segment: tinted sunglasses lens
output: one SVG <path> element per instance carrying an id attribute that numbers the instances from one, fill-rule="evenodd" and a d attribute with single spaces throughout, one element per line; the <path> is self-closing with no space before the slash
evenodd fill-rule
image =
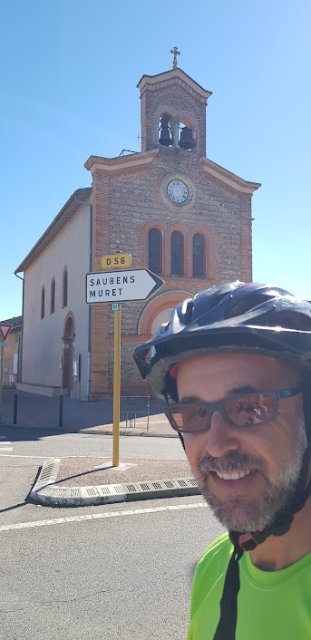
<path id="1" fill-rule="evenodd" d="M 190 405 L 184 405 L 173 407 L 170 409 L 167 415 L 173 428 L 181 432 L 195 432 L 208 430 L 208 413 L 206 408 L 202 406 L 197 406 L 188 404 Z"/>
<path id="2" fill-rule="evenodd" d="M 250 426 L 268 422 L 275 417 L 277 410 L 277 403 L 276 398 L 261 394 L 247 394 L 224 401 L 224 411 L 230 422 L 236 426 Z"/>

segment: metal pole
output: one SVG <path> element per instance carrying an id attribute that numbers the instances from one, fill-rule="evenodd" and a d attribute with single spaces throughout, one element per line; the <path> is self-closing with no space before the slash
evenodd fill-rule
<path id="1" fill-rule="evenodd" d="M 15 426 L 17 423 L 17 415 L 18 399 L 18 395 L 15 391 L 14 396 L 14 400 L 13 423 Z"/>
<path id="2" fill-rule="evenodd" d="M 148 396 L 147 401 L 147 432 L 149 432 L 149 427 L 150 411 L 150 396 Z"/>
<path id="3" fill-rule="evenodd" d="M 121 304 L 118 304 L 118 308 L 114 313 L 114 368 L 113 391 L 113 466 L 119 466 L 119 443 L 120 421 L 120 400 L 121 356 Z"/>
<path id="4" fill-rule="evenodd" d="M 1 356 L 0 373 L 0 406 L 2 405 L 3 397 L 3 380 L 4 360 L 4 345 L 3 342 L 0 351 Z"/>
<path id="5" fill-rule="evenodd" d="M 59 398 L 59 423 L 58 425 L 60 428 L 63 427 L 63 395 L 60 395 Z"/>

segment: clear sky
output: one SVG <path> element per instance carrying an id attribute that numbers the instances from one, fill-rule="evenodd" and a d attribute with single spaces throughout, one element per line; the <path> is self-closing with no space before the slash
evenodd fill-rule
<path id="1" fill-rule="evenodd" d="M 149 0 L 5 0 L 1 5 L 0 77 L 1 223 L 0 318 L 4 319 L 21 314 L 22 284 L 14 275 L 15 270 L 76 188 L 90 186 L 90 175 L 83 166 L 89 155 L 118 156 L 122 149 L 139 150 L 139 124 L 140 104 L 137 83 L 143 74 L 153 75 L 171 69 L 170 49 L 176 45 L 181 52 L 179 66 L 205 88 L 213 92 L 207 110 L 207 157 L 245 179 L 263 184 L 253 197 L 253 279 L 277 284 L 311 300 L 310 238 L 311 132 L 310 122 L 311 104 L 310 70 L 311 66 L 311 1 L 303 0 L 289 3 L 282 0 L 181 0 L 173 2 Z"/>

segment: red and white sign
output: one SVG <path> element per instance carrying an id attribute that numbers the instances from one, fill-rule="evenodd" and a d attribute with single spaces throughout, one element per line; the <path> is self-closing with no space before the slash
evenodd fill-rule
<path id="1" fill-rule="evenodd" d="M 0 323 L 0 341 L 5 341 L 8 336 L 10 332 L 12 327 L 8 324 Z"/>

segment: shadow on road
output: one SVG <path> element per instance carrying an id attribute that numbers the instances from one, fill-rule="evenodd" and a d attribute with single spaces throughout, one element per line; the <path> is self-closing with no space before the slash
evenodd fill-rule
<path id="1" fill-rule="evenodd" d="M 112 397 L 99 402 L 84 402 L 66 397 L 50 397 L 9 389 L 4 389 L 2 403 L 0 410 L 0 428 L 10 428 L 10 438 L 14 441 L 22 441 L 39 440 L 44 437 L 66 433 L 82 432 L 93 427 L 111 425 L 113 421 L 113 408 Z M 121 401 L 121 419 L 131 426 L 132 416 L 138 417 L 143 424 L 147 425 L 148 417 L 164 412 L 164 406 L 161 402 L 143 397 L 123 397 Z"/>

